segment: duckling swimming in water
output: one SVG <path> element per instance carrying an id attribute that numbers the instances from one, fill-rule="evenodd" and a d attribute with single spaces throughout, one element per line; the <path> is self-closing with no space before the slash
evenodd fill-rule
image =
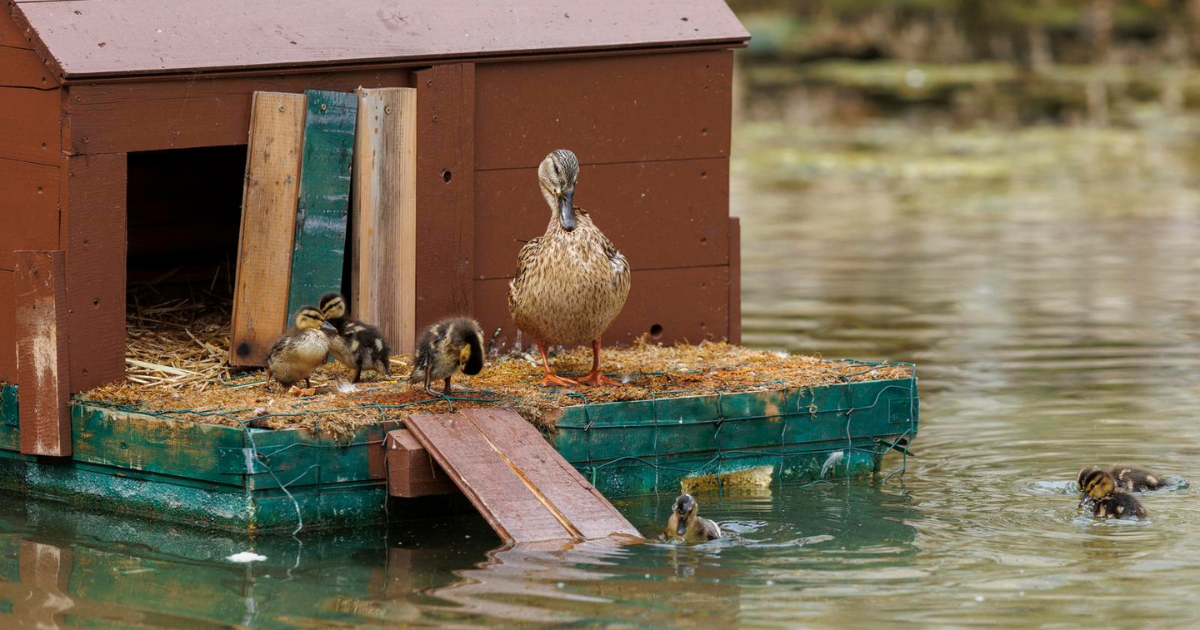
<path id="1" fill-rule="evenodd" d="M 348 317 L 347 308 L 344 296 L 339 293 L 326 293 L 320 298 L 319 307 L 328 322 L 336 328 L 341 343 L 331 345 L 331 352 L 338 361 L 354 372 L 351 383 L 357 383 L 364 368 L 370 368 L 383 375 L 390 375 L 390 350 L 381 332 L 378 328 Z"/>
<path id="2" fill-rule="evenodd" d="M 425 391 L 431 395 L 438 395 L 430 388 L 431 380 L 444 378 L 444 394 L 449 395 L 451 391 L 450 379 L 452 375 L 460 370 L 466 375 L 477 375 L 484 366 L 483 331 L 475 320 L 468 318 L 452 318 L 440 322 L 430 327 L 422 336 L 417 345 L 413 370 L 408 379 L 414 384 L 423 382 Z"/>
<path id="3" fill-rule="evenodd" d="M 323 329 L 334 331 L 334 327 L 327 322 L 321 312 L 316 307 L 306 306 L 297 311 L 294 321 L 294 327 L 282 336 L 272 347 L 267 358 L 267 370 L 268 380 L 274 378 L 285 390 L 302 380 L 311 388 L 310 376 L 325 360 L 330 348 L 329 337 Z"/>
<path id="4" fill-rule="evenodd" d="M 1115 466 L 1107 471 L 1114 479 L 1117 487 L 1128 492 L 1140 492 L 1158 490 L 1168 486 L 1163 477 L 1147 470 L 1128 466 Z M 1092 465 L 1081 470 L 1077 479 L 1077 484 L 1081 491 L 1084 486 L 1084 478 L 1090 471 L 1101 470 L 1098 466 Z"/>
<path id="5" fill-rule="evenodd" d="M 1118 486 L 1116 478 L 1109 472 L 1094 467 L 1081 472 L 1081 488 L 1085 496 L 1081 499 L 1080 507 L 1091 507 L 1094 516 L 1102 518 L 1145 518 L 1147 514 L 1144 508 L 1136 497 Z"/>
<path id="6" fill-rule="evenodd" d="M 681 538 L 688 543 L 700 543 L 723 537 L 720 527 L 714 522 L 698 516 L 698 505 L 692 495 L 686 493 L 677 497 L 666 530 L 667 539 Z"/>

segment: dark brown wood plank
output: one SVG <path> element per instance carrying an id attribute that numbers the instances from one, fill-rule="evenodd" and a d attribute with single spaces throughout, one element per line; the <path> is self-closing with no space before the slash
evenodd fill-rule
<path id="1" fill-rule="evenodd" d="M 628 344 L 657 325 L 661 327 L 661 335 L 654 340 L 669 344 L 681 341 L 696 343 L 708 339 L 722 339 L 728 334 L 729 312 L 728 265 L 691 268 L 637 271 L 633 273 L 630 295 L 622 312 L 604 335 L 604 344 Z M 498 327 L 503 329 L 496 343 L 512 344 L 515 328 L 510 319 L 507 303 L 508 279 L 476 281 L 476 315 L 488 336 Z M 523 344 L 528 345 L 533 342 L 528 335 L 523 335 Z"/>
<path id="2" fill-rule="evenodd" d="M 0 47 L 5 47 L 21 49 L 32 50 L 33 46 L 23 32 L 12 19 L 7 6 L 0 5 Z"/>
<path id="3" fill-rule="evenodd" d="M 495 450 L 473 424 L 461 414 L 414 415 L 405 420 L 405 425 L 428 451 L 496 531 L 505 542 L 522 543 L 576 538 L 574 534 L 561 523 L 555 517 Z"/>
<path id="4" fill-rule="evenodd" d="M 374 0 L 347 0 L 339 3 L 223 0 L 185 4 L 170 0 L 95 0 L 82 9 L 74 2 L 34 2 L 15 5 L 67 76 L 146 74 L 209 69 L 289 67 L 374 60 L 431 59 L 562 50 L 574 51 L 688 45 L 718 42 L 741 43 L 749 36 L 722 0 L 692 0 L 685 7 L 676 2 L 637 0 L 525 0 L 521 2 L 479 2 L 475 0 L 424 1 L 382 5 Z"/>
<path id="5" fill-rule="evenodd" d="M 475 161 L 474 152 L 475 110 L 474 64 L 450 64 L 413 73 L 418 91 L 417 104 L 417 215 L 416 329 L 420 330 L 442 318 L 454 314 L 469 314 L 473 311 Z"/>
<path id="6" fill-rule="evenodd" d="M 583 164 L 725 157 L 729 156 L 732 95 L 733 54 L 730 50 L 688 53 L 491 64 L 478 65 L 476 84 L 478 104 L 476 149 L 477 169 L 536 167 L 551 149 L 568 148 L 575 152 Z"/>
<path id="7" fill-rule="evenodd" d="M 177 81 L 142 81 L 113 84 L 72 85 L 67 88 L 68 97 L 66 146 L 72 154 L 128 152 L 168 149 L 243 145 L 247 143 L 253 95 L 254 91 L 302 93 L 307 89 L 338 91 L 352 91 L 359 87 L 409 87 L 412 74 L 408 69 L 335 71 L 278 76 L 200 77 Z"/>
<path id="8" fill-rule="evenodd" d="M 61 158 L 60 98 L 62 91 L 17 88 L 13 87 L 0 87 L 0 157 L 56 166 Z"/>
<path id="9" fill-rule="evenodd" d="M 498 409 L 469 409 L 462 412 L 489 441 L 504 454 L 525 480 L 537 487 L 552 504 L 555 510 L 587 539 L 605 538 L 617 534 L 640 537 L 638 530 L 557 452 L 528 421 L 512 410 Z"/>
<path id="10" fill-rule="evenodd" d="M 389 492 L 391 496 L 410 498 L 435 495 L 458 493 L 459 491 L 450 478 L 408 429 L 397 429 L 386 433 L 385 444 L 387 451 L 387 475 Z"/>
<path id="11" fill-rule="evenodd" d="M 52 90 L 57 89 L 58 82 L 41 61 L 34 51 L 19 48 L 7 47 L 0 43 L 0 86 Z"/>
<path id="12" fill-rule="evenodd" d="M 71 394 L 124 378 L 125 331 L 126 193 L 126 157 L 123 153 L 97 156 L 61 157 L 59 248 L 66 252 L 69 318 Z"/>
<path id="13" fill-rule="evenodd" d="M 741 236 L 740 221 L 738 217 L 730 217 L 729 248 L 729 343 L 740 345 L 742 337 L 741 287 Z"/>
<path id="14" fill-rule="evenodd" d="M 0 205 L 9 217 L 20 219 L 8 222 L 4 229 L 0 231 L 0 269 L 12 270 L 14 266 L 14 250 L 21 249 L 49 250 L 58 248 L 58 183 L 59 171 L 58 167 L 0 158 Z"/>
<path id="15" fill-rule="evenodd" d="M 71 422 L 69 406 L 69 370 L 65 257 L 63 251 L 42 251 L 20 250 L 16 252 L 16 268 L 14 282 L 18 380 L 20 387 L 20 451 L 24 454 L 50 456 L 68 456 L 72 454 Z"/>
<path id="16" fill-rule="evenodd" d="M 727 158 L 591 165 L 582 164 L 575 199 L 576 205 L 584 209 L 627 258 L 634 270 L 717 265 L 728 264 L 729 175 Z M 543 233 L 552 214 L 541 195 L 535 167 L 476 172 L 475 279 L 510 277 L 515 271 L 517 254 L 525 241 Z"/>
<path id="17" fill-rule="evenodd" d="M 10 383 L 18 383 L 16 356 L 14 272 L 7 270 L 0 270 L 0 381 Z"/>

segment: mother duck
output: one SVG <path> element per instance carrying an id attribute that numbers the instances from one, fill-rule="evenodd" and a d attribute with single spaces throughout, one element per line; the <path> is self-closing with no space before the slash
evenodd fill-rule
<path id="1" fill-rule="evenodd" d="M 601 335 L 622 310 L 630 289 L 630 268 L 625 258 L 593 222 L 587 212 L 572 205 L 580 163 L 570 150 L 558 149 L 551 152 L 539 166 L 538 175 L 541 192 L 551 210 L 551 219 L 544 235 L 530 240 L 519 252 L 516 274 L 510 284 L 508 302 L 514 324 L 535 339 L 545 370 L 544 387 L 560 386 L 618 384 L 604 376 L 600 369 Z M 589 342 L 593 345 L 593 369 L 578 381 L 556 375 L 549 366 L 546 345 L 580 346 Z"/>

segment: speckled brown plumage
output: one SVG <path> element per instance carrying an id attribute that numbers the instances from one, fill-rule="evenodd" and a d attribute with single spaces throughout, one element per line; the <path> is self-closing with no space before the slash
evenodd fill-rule
<path id="1" fill-rule="evenodd" d="M 431 381 L 444 380 L 444 394 L 449 395 L 451 391 L 450 378 L 460 370 L 466 375 L 480 374 L 484 365 L 483 332 L 479 324 L 471 318 L 451 318 L 437 323 L 427 329 L 418 342 L 412 371 L 409 376 L 409 381 L 414 384 L 423 384 L 426 393 L 434 394 L 430 386 Z"/>
<path id="2" fill-rule="evenodd" d="M 375 327 L 349 317 L 345 299 L 341 293 L 326 293 L 320 300 L 319 307 L 328 322 L 336 328 L 338 335 L 331 343 L 330 351 L 336 360 L 355 372 L 350 382 L 358 382 L 364 369 L 373 369 L 381 375 L 390 375 L 390 350 L 380 330 Z"/>
<path id="3" fill-rule="evenodd" d="M 268 379 L 272 378 L 279 382 L 285 389 L 303 380 L 307 382 L 313 371 L 324 362 L 329 352 L 329 336 L 321 328 L 333 329 L 325 321 L 323 315 L 315 307 L 307 306 L 299 310 L 295 318 L 295 326 L 281 337 L 272 347 L 267 358 L 267 369 Z"/>

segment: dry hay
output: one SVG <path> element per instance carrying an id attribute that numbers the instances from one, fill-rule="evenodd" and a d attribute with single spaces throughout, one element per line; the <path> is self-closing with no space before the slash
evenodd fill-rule
<path id="1" fill-rule="evenodd" d="M 126 342 L 126 378 L 131 385 L 145 386 L 174 391 L 205 391 L 231 376 L 228 355 L 230 329 L 228 301 L 210 296 L 204 301 L 181 297 L 147 307 L 135 298 L 128 304 Z"/>
<path id="2" fill-rule="evenodd" d="M 603 356 L 605 371 L 624 385 L 559 391 L 540 388 L 542 369 L 535 355 L 519 353 L 491 357 L 483 372 L 476 377 L 455 376 L 452 399 L 433 398 L 403 380 L 410 370 L 407 356 L 393 359 L 391 379 L 364 372 L 364 381 L 350 388 L 347 369 L 331 362 L 314 373 L 315 394 L 298 397 L 281 391 L 277 384 L 265 385 L 263 371 L 235 374 L 227 364 L 228 325 L 179 304 L 175 309 L 143 309 L 130 324 L 129 356 L 148 357 L 137 361 L 160 366 L 156 370 L 130 370 L 127 382 L 98 388 L 80 395 L 79 400 L 168 417 L 229 426 L 251 425 L 275 429 L 303 427 L 342 439 L 365 426 L 385 420 L 397 420 L 414 413 L 441 413 L 479 406 L 501 406 L 514 409 L 544 431 L 553 431 L 554 410 L 587 402 L 596 403 L 688 396 L 708 393 L 757 391 L 909 377 L 911 367 L 891 364 L 870 365 L 743 348 L 709 341 L 698 345 L 661 346 L 642 339 L 629 348 L 605 348 Z M 591 367 L 591 348 L 577 348 L 554 357 L 552 364 L 563 376 L 581 376 Z M 168 319 L 191 317 L 197 332 Z M 141 327 L 152 320 L 162 327 L 154 329 Z"/>

